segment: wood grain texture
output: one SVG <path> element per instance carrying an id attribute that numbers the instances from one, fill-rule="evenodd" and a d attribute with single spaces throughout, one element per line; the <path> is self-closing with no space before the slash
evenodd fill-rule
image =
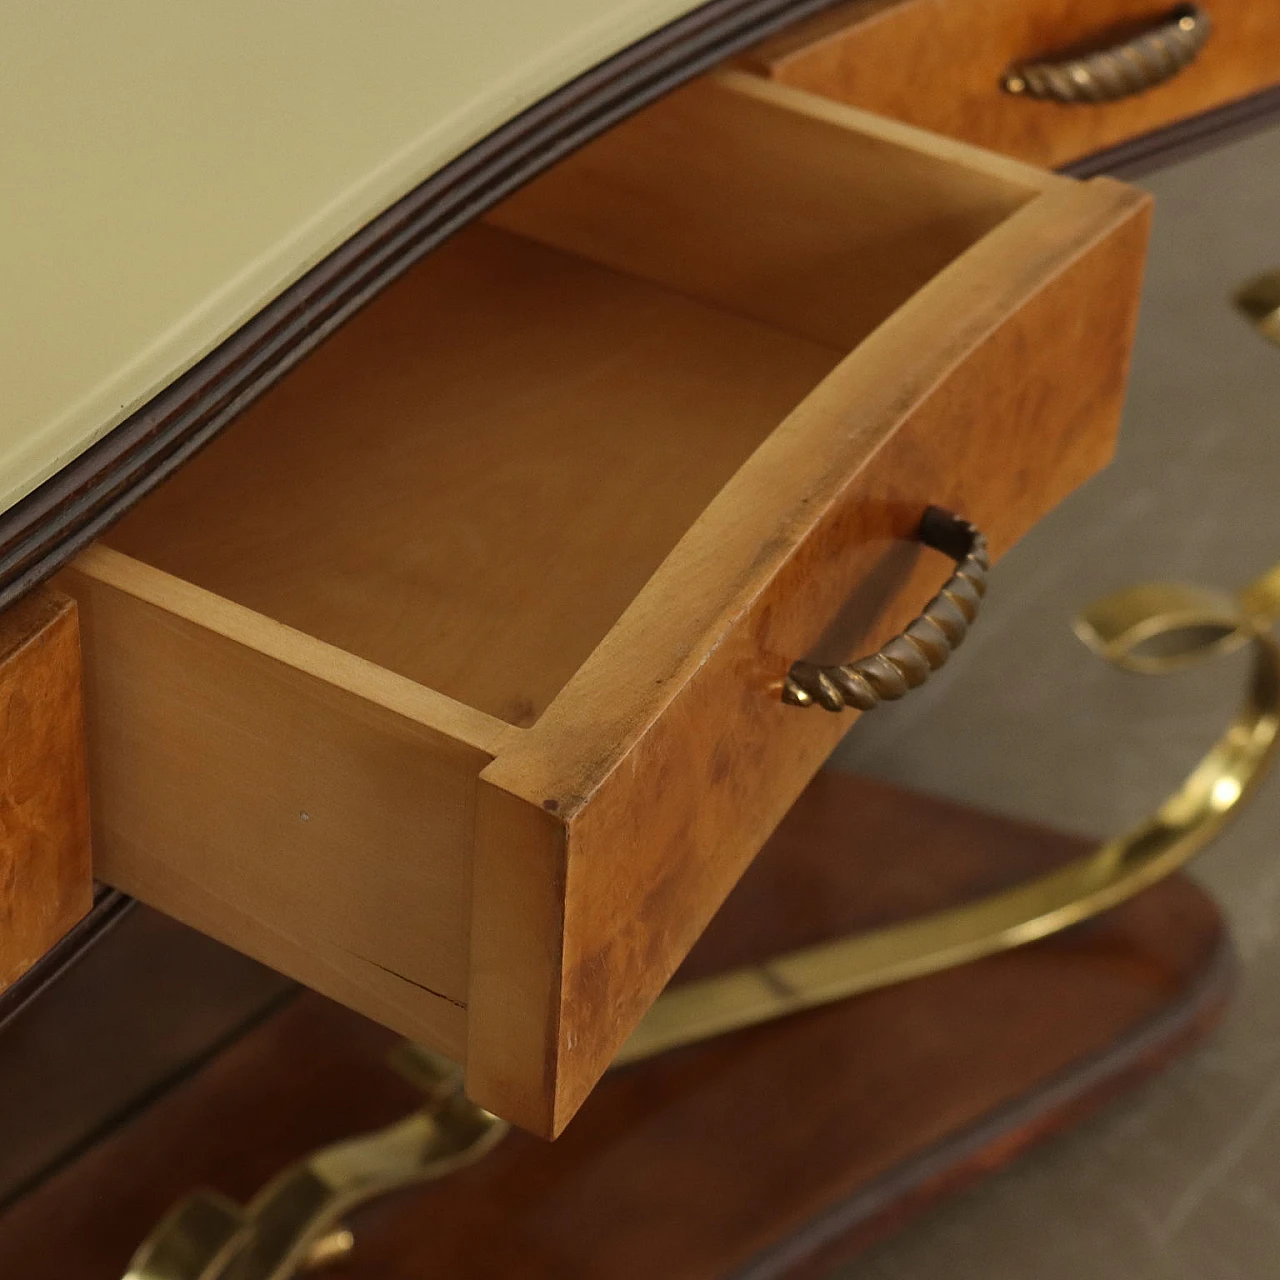
<path id="1" fill-rule="evenodd" d="M 1002 74 L 1014 64 L 1107 45 L 1167 13 L 1174 6 L 1143 0 L 980 0 L 856 0 L 786 30 L 744 56 L 744 65 L 779 81 L 1049 167 L 1061 166 L 1176 121 L 1258 92 L 1280 81 L 1280 14 L 1273 5 L 1244 0 L 1210 0 L 1204 6 L 1215 26 L 1197 60 L 1167 83 L 1130 98 L 1105 104 L 1069 107 L 1017 97 L 1001 90 Z"/>
<path id="2" fill-rule="evenodd" d="M 940 559 L 912 553 L 910 536 L 929 502 L 960 510 L 987 531 L 996 554 L 1108 458 L 1123 396 L 1149 212 L 1144 196 L 1106 183 L 1052 186 L 958 259 L 869 336 L 739 470 L 540 721 L 508 745 L 481 777 L 475 862 L 468 1058 L 469 1090 L 486 1105 L 537 1132 L 555 1133 L 566 1123 L 759 847 L 852 721 L 783 706 L 777 692 L 791 660 L 803 656 L 842 661 L 875 647 L 907 623 L 946 575 Z M 554 866 L 541 895 L 514 900 L 502 887 L 527 878 L 526 848 Z M 783 94 L 777 110 L 805 110 L 805 101 Z M 512 1022 L 511 990 L 525 992 Z"/>
<path id="3" fill-rule="evenodd" d="M 172 480 L 110 531 L 109 546 L 515 725 L 536 720 L 724 484 L 785 416 L 836 364 L 844 353 L 491 228 L 474 227 L 455 237 L 354 321 Z"/>
<path id="4" fill-rule="evenodd" d="M 430 1280 L 467 1276 L 610 1280 L 770 1280 L 829 1274 L 838 1261 L 1144 1079 L 1213 1026 L 1229 987 L 1229 954 L 1221 919 L 1203 892 L 1178 877 L 1090 925 L 1044 943 L 636 1065 L 609 1076 L 563 1137 L 552 1146 L 515 1133 L 479 1165 L 374 1207 L 352 1219 L 357 1250 L 331 1274 L 356 1280 Z M 303 997 L 0 1217 L 0 1265 L 27 1280 L 97 1280 L 120 1273 L 133 1247 L 179 1196 L 203 1185 L 244 1201 L 284 1164 L 319 1145 L 390 1121 L 419 1100 L 383 1063 L 390 1035 L 314 997 Z M 683 974 L 697 977 L 841 930 L 881 923 L 1019 880 L 1084 852 L 1084 841 L 858 779 L 824 773 L 798 804 L 692 953 Z"/>
<path id="5" fill-rule="evenodd" d="M 138 904 L 78 965 L 0 1027 L 0 1093 L 9 1101 L 0 1111 L 0 1204 L 5 1204 L 115 1124 L 123 1113 L 151 1098 L 299 989 L 287 979 L 161 914 Z"/>
<path id="6" fill-rule="evenodd" d="M 861 114 L 855 116 L 799 95 L 762 88 L 751 79 L 729 73 L 693 83 L 608 133 L 496 207 L 486 221 L 664 285 L 846 353 L 962 253 L 1056 181 L 1041 171 Z"/>
<path id="7" fill-rule="evenodd" d="M 467 852 L 476 776 L 492 754 L 486 747 L 489 719 L 459 707 L 451 720 L 445 699 L 103 548 L 90 551 L 58 580 L 79 600 L 83 619 L 90 774 L 94 803 L 95 872 L 100 878 L 253 956 L 457 1057 L 463 1052 L 470 872 Z"/>
<path id="8" fill-rule="evenodd" d="M 539 245 L 495 227 L 471 229 L 338 336 L 224 440 L 112 534 L 67 577 L 89 616 L 91 739 L 102 874 L 113 883 L 387 1022 L 467 1060 L 469 1089 L 490 1108 L 546 1135 L 563 1126 L 789 804 L 851 723 L 781 705 L 779 685 L 794 657 L 850 658 L 902 627 L 946 575 L 910 541 L 924 507 L 943 502 L 978 520 L 999 552 L 1108 456 L 1122 392 L 1145 233 L 1145 198 L 1109 183 L 1082 185 L 748 76 L 721 77 L 663 104 L 503 217 L 535 223 Z M 654 138 L 684 139 L 691 154 L 659 166 Z M 608 230 L 629 217 L 670 237 Z M 868 280 L 876 304 L 846 304 Z"/>
<path id="9" fill-rule="evenodd" d="M 0 991 L 16 981 L 88 911 L 93 897 L 77 613 L 74 600 L 45 588 L 0 615 Z"/>

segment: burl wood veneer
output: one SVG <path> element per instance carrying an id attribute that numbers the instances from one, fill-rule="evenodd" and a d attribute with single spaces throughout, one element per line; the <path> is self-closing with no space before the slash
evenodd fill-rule
<path id="1" fill-rule="evenodd" d="M 1098 920 L 1044 942 L 612 1072 L 555 1145 L 515 1132 L 477 1165 L 353 1215 L 355 1251 L 331 1273 L 347 1280 L 453 1280 L 474 1277 L 532 1280 L 778 1280 L 828 1276 L 839 1261 L 1143 1080 L 1214 1027 L 1230 988 L 1232 957 L 1222 920 L 1202 890 L 1176 876 Z M 178 1198 L 205 1186 L 245 1203 L 274 1173 L 318 1146 L 389 1123 L 421 1104 L 421 1095 L 385 1066 L 393 1035 L 314 995 L 307 995 L 231 1047 L 0 1217 L 0 1270 L 27 1280 L 105 1280 L 122 1274 L 131 1252 Z M 823 773 L 807 791 L 699 942 L 681 976 L 696 977 L 1003 887 L 1084 853 L 1086 841 L 864 780 Z"/>
<path id="2" fill-rule="evenodd" d="M 0 616 L 0 991 L 18 979 L 89 909 L 93 895 L 76 602 L 51 589 L 36 590 Z"/>
<path id="3" fill-rule="evenodd" d="M 1151 131 L 1269 88 L 1280 81 L 1280 8 L 1253 0 L 1204 0 L 1201 6 L 1214 26 L 1200 55 L 1168 81 L 1129 97 L 1105 103 L 1064 105 L 1006 93 L 1001 85 L 1005 72 L 1019 63 L 1103 48 L 1169 16 L 1176 4 L 1150 0 L 854 0 L 790 27 L 744 56 L 745 65 L 773 79 L 1048 167 L 1059 167 Z"/>

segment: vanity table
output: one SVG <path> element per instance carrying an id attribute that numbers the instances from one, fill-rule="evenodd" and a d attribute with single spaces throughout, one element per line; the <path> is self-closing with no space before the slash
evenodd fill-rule
<path id="1" fill-rule="evenodd" d="M 4 852 L 14 926 L 0 938 L 10 1012 L 56 996 L 52 975 L 137 899 L 462 1065 L 470 1098 L 541 1138 L 568 1125 L 776 828 L 784 867 L 823 845 L 778 828 L 857 715 L 925 680 L 975 620 L 987 564 L 1109 457 L 1122 401 L 1149 212 L 1145 196 L 1107 177 L 1084 181 L 1051 170 L 1108 168 L 1259 117 L 1280 67 L 1258 6 L 1151 13 L 1143 5 L 864 4 L 832 8 L 779 4 L 636 5 L 601 18 L 586 5 L 532 6 L 461 34 L 437 15 L 316 12 L 303 32 L 256 13 L 153 16 L 143 4 L 84 27 L 58 56 L 86 58 L 82 95 L 51 94 L 80 132 L 34 131 L 19 162 L 84 184 L 81 202 L 32 178 L 10 351 L 20 391 L 6 433 L 0 576 L 6 618 L 7 756 L 30 765 L 5 779 L 17 833 Z M 1168 885 L 1185 942 L 1167 1035 L 1121 1054 L 1094 1094 L 1150 1069 L 1208 1025 L 1225 992 L 1224 939 L 1194 890 Z M 175 56 L 155 72 L 163 112 L 122 90 L 101 44 L 141 60 L 131 21 Z M 1138 1000 L 1069 1060 L 1115 1045 L 1161 1011 Z M 864 794 L 824 802 L 856 838 Z M 127 291 L 100 264 L 147 261 Z M 129 137 L 129 176 L 84 158 L 118 155 Z M 936 871 L 940 903 L 973 889 Z M 267 57 L 236 60 L 248 26 Z M 786 873 L 756 904 L 786 898 Z M 65 288 L 41 287 L 56 260 Z"/>

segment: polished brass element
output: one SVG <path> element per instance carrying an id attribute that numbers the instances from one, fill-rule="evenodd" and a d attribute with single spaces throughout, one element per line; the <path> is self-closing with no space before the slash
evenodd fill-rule
<path id="1" fill-rule="evenodd" d="M 1267 628 L 1280 611 L 1280 565 L 1235 596 L 1170 583 L 1136 587 L 1095 603 L 1075 622 L 1077 634 L 1099 655 L 1124 670 L 1151 675 L 1174 672 L 1250 644 L 1254 660 L 1245 700 L 1233 722 L 1181 785 L 1148 819 L 1085 857 L 1020 886 L 941 912 L 800 950 L 754 966 L 672 988 L 657 1001 L 616 1059 L 623 1063 L 986 956 L 1050 935 L 1117 905 L 1180 867 L 1214 838 L 1261 780 L 1275 753 L 1280 725 L 1280 650 Z"/>
<path id="2" fill-rule="evenodd" d="M 323 1236 L 311 1245 L 299 1266 L 298 1271 L 305 1272 L 322 1269 L 332 1265 L 344 1259 L 353 1252 L 355 1244 L 355 1235 L 349 1228 L 340 1227 Z"/>
<path id="3" fill-rule="evenodd" d="M 1258 785 L 1280 744 L 1280 649 L 1268 629 L 1280 613 L 1280 564 L 1235 596 L 1176 583 L 1138 586 L 1096 602 L 1075 621 L 1076 632 L 1093 651 L 1122 670 L 1149 675 L 1168 674 L 1249 645 L 1254 654 L 1245 700 L 1232 723 L 1176 791 L 1148 819 L 1090 854 L 1022 885 L 948 910 L 792 952 L 752 966 L 671 988 L 658 999 L 615 1059 L 616 1066 L 1023 945 L 1079 923 L 1126 900 L 1176 870 L 1213 840 Z M 283 1280 L 345 1259 L 356 1241 L 340 1220 L 361 1204 L 389 1192 L 439 1178 L 482 1157 L 502 1139 L 508 1126 L 462 1097 L 460 1071 L 416 1046 L 401 1044 L 392 1063 L 427 1095 L 422 1109 L 391 1127 L 324 1148 L 274 1178 L 245 1209 L 212 1192 L 199 1192 L 177 1205 L 136 1253 L 123 1280 Z M 939 513 L 954 529 L 950 540 L 931 527 L 927 534 L 964 565 L 981 536 L 956 518 Z"/>
<path id="4" fill-rule="evenodd" d="M 1166 82 L 1190 64 L 1203 48 L 1213 28 L 1207 13 L 1195 4 L 1180 4 L 1173 12 L 1139 35 L 1112 46 L 1079 56 L 1031 62 L 1014 67 L 1004 75 L 1002 86 L 1008 93 L 1065 104 L 1101 103 L 1132 96 Z"/>
<path id="5" fill-rule="evenodd" d="M 841 712 L 846 706 L 867 712 L 885 701 L 898 699 L 927 680 L 933 671 L 941 667 L 964 638 L 982 603 L 990 564 L 985 537 L 970 523 L 940 507 L 929 507 L 917 531 L 920 542 L 957 560 L 957 569 L 916 620 L 873 655 L 845 665 L 825 666 L 803 661 L 794 662 L 783 685 L 782 701 L 801 707 L 819 705 L 831 712 Z"/>
<path id="6" fill-rule="evenodd" d="M 355 1239 L 339 1220 L 364 1202 L 396 1190 L 440 1178 L 482 1157 L 502 1139 L 509 1126 L 462 1097 L 460 1070 L 412 1044 L 399 1046 L 392 1064 L 427 1095 L 423 1108 L 388 1128 L 329 1146 L 279 1174 L 244 1208 L 216 1193 L 200 1190 L 176 1206 L 135 1253 L 123 1280 L 281 1280 L 336 1262 L 351 1251 Z"/>
<path id="7" fill-rule="evenodd" d="M 1235 299 L 1237 305 L 1261 334 L 1276 344 L 1280 344 L 1280 271 L 1272 271 L 1249 283 L 1238 292 Z"/>

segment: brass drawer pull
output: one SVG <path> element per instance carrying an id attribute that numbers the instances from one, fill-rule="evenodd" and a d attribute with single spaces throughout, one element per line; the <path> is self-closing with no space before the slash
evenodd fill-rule
<path id="1" fill-rule="evenodd" d="M 837 713 L 847 706 L 867 712 L 885 701 L 896 700 L 923 683 L 948 660 L 951 652 L 961 643 L 980 608 L 990 564 L 986 539 L 971 523 L 941 508 L 931 505 L 924 514 L 918 532 L 920 542 L 957 560 L 957 569 L 916 620 L 874 654 L 845 665 L 825 666 L 803 661 L 793 663 L 783 687 L 782 701 L 801 707 L 818 705 Z"/>
<path id="2" fill-rule="evenodd" d="M 1268 630 L 1280 613 L 1280 564 L 1233 596 L 1171 582 L 1132 587 L 1095 603 L 1075 621 L 1077 634 L 1094 652 L 1121 670 L 1150 676 L 1174 673 L 1248 646 L 1254 653 L 1244 701 L 1233 721 L 1172 794 L 1148 817 L 1089 853 L 1026 882 L 945 910 L 822 942 L 750 966 L 673 986 L 654 1004 L 617 1057 L 617 1064 L 637 1061 L 671 1049 L 996 954 L 1051 935 L 1120 904 L 1185 865 L 1235 817 L 1266 774 L 1280 748 L 1280 648 Z"/>
<path id="3" fill-rule="evenodd" d="M 1195 59 L 1213 29 L 1208 14 L 1196 4 L 1182 4 L 1144 33 L 1109 48 L 1075 57 L 1026 63 L 1009 70 L 1003 80 L 1003 88 L 1010 93 L 1067 104 L 1108 102 L 1132 96 L 1170 80 Z"/>

